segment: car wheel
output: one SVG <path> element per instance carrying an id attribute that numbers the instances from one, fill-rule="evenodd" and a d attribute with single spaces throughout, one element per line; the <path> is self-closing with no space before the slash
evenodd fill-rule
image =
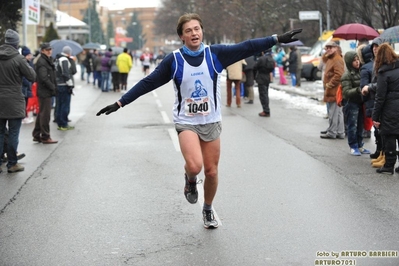
<path id="1" fill-rule="evenodd" d="M 312 72 L 312 79 L 315 80 L 321 80 L 321 71 L 320 71 L 316 68 L 314 68 Z"/>

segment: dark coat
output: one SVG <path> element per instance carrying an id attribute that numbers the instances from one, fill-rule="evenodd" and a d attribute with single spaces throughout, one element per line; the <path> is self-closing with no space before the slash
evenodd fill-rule
<path id="1" fill-rule="evenodd" d="M 346 66 L 346 70 L 341 78 L 342 90 L 342 94 L 343 98 L 349 102 L 357 103 L 361 103 L 363 102 L 361 94 L 360 83 L 360 70 L 353 68 L 352 63 L 354 59 L 357 55 L 357 53 L 353 51 L 349 51 L 345 54 L 344 58 Z"/>
<path id="2" fill-rule="evenodd" d="M 246 80 L 244 84 L 245 86 L 249 87 L 254 85 L 254 67 L 256 63 L 254 56 L 252 56 L 245 59 L 245 60 L 247 63 L 247 65 L 245 65 L 244 72 L 246 76 Z"/>
<path id="3" fill-rule="evenodd" d="M 295 47 L 294 50 L 293 48 L 289 54 L 289 60 L 288 58 L 289 66 L 288 65 L 290 74 L 291 73 L 295 73 L 297 72 L 298 64 L 298 55 L 297 50 Z M 299 60 L 301 60 L 300 57 Z"/>
<path id="4" fill-rule="evenodd" d="M 76 72 L 76 66 L 74 63 L 74 69 L 73 68 L 71 62 L 72 61 L 74 61 L 68 57 L 68 55 L 62 53 L 56 55 L 56 61 L 58 62 L 56 68 L 56 80 L 57 86 L 66 86 L 64 85 L 70 86 L 70 87 L 74 85 L 72 72 L 75 70 L 75 74 Z"/>
<path id="5" fill-rule="evenodd" d="M 51 97 L 56 95 L 56 86 L 57 88 L 56 79 L 56 73 L 55 66 L 51 58 L 46 56 L 45 54 L 41 53 L 35 65 L 35 69 L 37 74 L 37 96 L 40 98 L 46 98 Z"/>
<path id="6" fill-rule="evenodd" d="M 365 104 L 366 112 L 366 117 L 371 117 L 374 106 L 376 88 L 375 77 L 373 70 L 373 64 L 374 66 L 373 57 L 373 53 L 370 45 L 367 45 L 361 49 L 360 54 L 358 51 L 359 58 L 362 65 L 360 69 L 360 89 L 367 85 L 369 86 L 367 95 L 363 96 L 363 100 Z"/>
<path id="7" fill-rule="evenodd" d="M 83 64 L 86 68 L 86 72 L 88 73 L 92 73 L 93 72 L 92 63 L 93 54 L 89 52 L 86 55 L 85 59 L 83 60 Z"/>
<path id="8" fill-rule="evenodd" d="M 399 135 L 399 66 L 399 60 L 395 63 L 390 65 L 383 65 L 379 68 L 378 73 L 377 84 L 376 97 L 375 104 L 372 116 L 372 120 L 375 121 L 380 122 L 379 133 L 382 135 Z"/>
<path id="9" fill-rule="evenodd" d="M 265 55 L 259 58 L 254 67 L 255 77 L 256 82 L 259 84 L 264 85 L 268 85 L 270 82 L 270 74 L 272 71 L 271 69 L 267 69 L 266 67 L 267 63 L 267 60 L 274 60 L 272 56 L 269 54 L 265 54 Z"/>
<path id="10" fill-rule="evenodd" d="M 22 84 L 22 92 L 25 98 L 29 98 L 33 96 L 31 87 L 32 87 L 33 82 L 30 82 L 27 78 L 23 77 Z M 29 65 L 33 70 L 34 68 L 34 66 L 32 61 L 27 61 Z"/>
<path id="11" fill-rule="evenodd" d="M 26 77 L 26 79 L 32 82 L 36 79 L 36 72 L 29 66 L 25 57 L 19 54 L 18 50 L 8 44 L 0 45 L 0 119 L 17 119 L 25 117 L 25 98 L 22 92 L 22 76 Z"/>
<path id="12" fill-rule="evenodd" d="M 110 72 L 111 70 L 111 62 L 110 62 L 112 55 L 112 53 L 108 51 L 108 53 L 107 51 L 103 57 L 102 56 L 101 63 L 101 71 L 104 72 Z"/>
<path id="13" fill-rule="evenodd" d="M 102 56 L 98 55 L 94 55 L 92 59 L 93 72 L 94 71 L 101 72 L 101 66 L 102 68 L 101 64 Z"/>

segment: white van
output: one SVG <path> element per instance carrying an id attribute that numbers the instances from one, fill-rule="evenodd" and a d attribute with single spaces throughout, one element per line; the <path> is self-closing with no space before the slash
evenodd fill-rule
<path id="1" fill-rule="evenodd" d="M 355 50 L 357 46 L 357 40 L 346 40 L 337 38 L 333 38 L 333 31 L 324 31 L 322 35 L 320 36 L 318 40 L 312 47 L 308 54 L 304 55 L 303 54 L 301 58 L 302 62 L 302 70 L 301 77 L 307 80 L 321 80 L 321 71 L 319 71 L 317 67 L 319 64 L 326 43 L 332 40 L 333 41 L 338 42 L 342 50 L 343 55 L 350 50 Z"/>

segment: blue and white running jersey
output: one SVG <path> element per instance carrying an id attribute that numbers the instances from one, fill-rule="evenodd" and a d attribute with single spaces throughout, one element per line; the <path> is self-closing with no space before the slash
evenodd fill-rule
<path id="1" fill-rule="evenodd" d="M 215 68 L 212 58 L 210 48 L 209 46 L 205 46 L 204 53 L 204 58 L 201 64 L 197 67 L 191 66 L 184 58 L 179 49 L 173 52 L 176 68 L 173 77 L 176 100 L 175 101 L 173 111 L 173 117 L 174 123 L 196 125 L 200 125 L 218 122 L 221 121 L 221 107 L 220 78 L 220 74 Z"/>

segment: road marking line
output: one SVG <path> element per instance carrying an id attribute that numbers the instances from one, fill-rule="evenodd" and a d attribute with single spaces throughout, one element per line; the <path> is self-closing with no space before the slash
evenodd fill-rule
<path id="1" fill-rule="evenodd" d="M 178 138 L 177 133 L 174 128 L 169 128 L 168 131 L 171 139 L 176 151 L 179 152 L 180 152 L 180 147 Z"/>
<path id="2" fill-rule="evenodd" d="M 166 124 L 170 123 L 170 120 L 166 112 L 164 111 L 160 111 L 162 117 L 165 124 L 166 122 Z"/>
<path id="3" fill-rule="evenodd" d="M 159 108 L 162 108 L 162 102 L 158 99 L 156 99 L 156 103 Z"/>

